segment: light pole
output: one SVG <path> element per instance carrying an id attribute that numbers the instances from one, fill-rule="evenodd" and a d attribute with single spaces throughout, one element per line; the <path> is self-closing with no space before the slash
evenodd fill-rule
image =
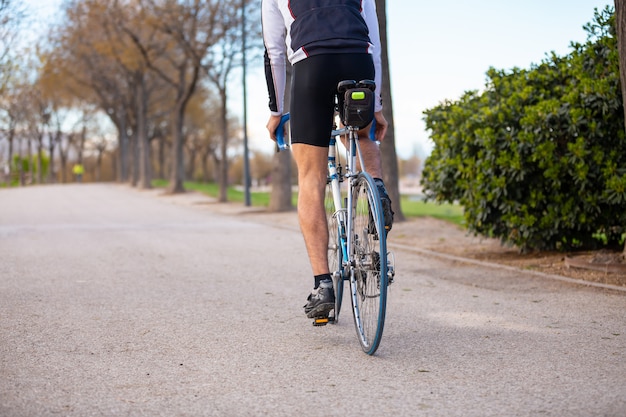
<path id="1" fill-rule="evenodd" d="M 246 76 L 246 31 L 245 6 L 246 0 L 242 0 L 241 11 L 242 9 L 242 73 L 243 81 L 242 79 L 243 87 L 243 132 L 244 154 L 244 172 L 245 206 L 251 206 L 250 189 L 250 169 L 248 145 L 247 126 L 247 99 Z"/>

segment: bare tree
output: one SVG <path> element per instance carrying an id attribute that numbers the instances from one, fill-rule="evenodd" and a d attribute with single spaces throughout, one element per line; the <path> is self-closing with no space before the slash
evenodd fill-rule
<path id="1" fill-rule="evenodd" d="M 22 113 L 17 111 L 15 97 L 12 91 L 8 91 L 10 83 L 21 82 L 15 73 L 19 71 L 20 66 L 13 51 L 16 39 L 19 33 L 21 23 L 25 16 L 25 10 L 23 4 L 14 0 L 0 0 L 0 111 L 4 112 L 5 120 L 7 123 L 6 129 L 9 155 L 7 181 L 11 178 L 13 152 L 16 139 L 16 127 Z"/>
<path id="2" fill-rule="evenodd" d="M 122 72 L 110 53 L 111 47 L 108 42 L 104 26 L 108 3 L 101 0 L 69 0 L 66 4 L 66 18 L 63 26 L 51 32 L 49 38 L 54 47 L 46 58 L 46 64 L 42 73 L 42 86 L 48 94 L 54 94 L 65 98 L 64 104 L 67 108 L 75 105 L 79 107 L 86 103 L 96 104 L 111 120 L 118 130 L 118 180 L 124 182 L 129 179 L 130 163 L 128 152 L 131 136 L 135 97 L 131 79 Z M 63 156 L 60 161 L 64 163 Z"/>
<path id="3" fill-rule="evenodd" d="M 60 161 L 61 183 L 68 183 L 67 172 L 68 171 L 67 167 L 70 149 L 72 145 L 74 138 L 74 133 L 66 134 L 61 133 L 57 132 L 58 138 L 58 148 Z"/>
<path id="4" fill-rule="evenodd" d="M 48 96 L 57 95 L 63 99 L 56 108 L 73 108 L 79 110 L 84 105 L 96 105 L 109 116 L 118 131 L 118 180 L 136 183 L 145 188 L 149 187 L 152 168 L 150 139 L 159 143 L 157 168 L 160 172 L 167 166 L 170 173 L 170 193 L 183 191 L 186 128 L 185 121 L 188 105 L 203 77 L 212 70 L 214 74 L 227 75 L 233 66 L 223 60 L 227 42 L 219 42 L 236 23 L 238 0 L 66 0 L 63 4 L 67 18 L 51 30 L 49 38 L 53 46 L 46 55 L 41 85 Z M 79 134 L 64 135 L 58 130 L 53 134 L 63 164 L 67 162 L 68 138 L 76 138 Z M 221 122 L 224 142 L 232 141 L 233 126 L 226 110 Z M 212 155 L 217 148 L 221 153 L 220 161 L 227 161 L 227 145 L 210 150 Z M 168 160 L 164 157 L 164 150 L 169 147 L 173 156 Z M 237 41 L 236 36 L 232 42 L 234 49 Z M 220 175 L 227 182 L 227 175 Z"/>
<path id="5" fill-rule="evenodd" d="M 216 0 L 198 1 L 200 0 L 190 0 L 158 2 L 151 0 L 139 1 L 146 15 L 145 24 L 150 25 L 165 39 L 167 43 L 157 44 L 152 43 L 153 39 L 144 39 L 141 32 L 135 27 L 124 26 L 123 30 L 130 38 L 141 54 L 148 68 L 155 72 L 161 79 L 173 89 L 175 98 L 172 122 L 173 151 L 172 160 L 173 164 L 168 191 L 172 193 L 184 192 L 183 180 L 185 176 L 184 165 L 184 140 L 183 128 L 186 108 L 199 80 L 203 60 L 209 48 L 221 36 L 217 30 L 219 11 L 224 1 Z"/>
<path id="6" fill-rule="evenodd" d="M 222 138 L 220 147 L 221 151 L 219 158 L 219 202 L 227 202 L 228 176 L 228 143 L 231 137 L 229 129 L 229 119 L 227 102 L 229 81 L 233 69 L 241 65 L 242 38 L 240 9 L 241 0 L 228 0 L 222 5 L 219 22 L 219 30 L 222 34 L 209 50 L 203 66 L 210 82 L 217 91 L 220 102 L 220 121 Z"/>
<path id="7" fill-rule="evenodd" d="M 49 162 L 48 179 L 49 184 L 57 181 L 56 171 L 56 167 L 54 155 L 57 148 L 61 142 L 63 133 L 62 128 L 64 122 L 67 116 L 67 114 L 62 107 L 62 103 L 53 99 L 51 101 L 50 115 L 48 129 L 48 153 L 50 158 Z"/>
<path id="8" fill-rule="evenodd" d="M 96 163 L 94 167 L 94 181 L 99 182 L 102 180 L 102 167 L 103 157 L 105 152 L 107 148 L 108 143 L 106 137 L 102 136 L 98 136 L 93 138 L 90 142 L 91 150 L 95 152 L 96 156 Z"/>
<path id="9" fill-rule="evenodd" d="M 15 69 L 15 64 L 12 58 L 11 53 L 13 47 L 16 39 L 19 33 L 20 25 L 26 15 L 24 6 L 20 3 L 13 0 L 0 0 L 0 95 L 3 94 L 9 79 Z"/>
<path id="10" fill-rule="evenodd" d="M 132 11 L 132 8 L 128 8 L 125 15 L 120 14 L 120 4 L 115 2 L 113 6 L 106 9 L 108 18 L 103 21 L 103 28 L 107 41 L 107 45 L 110 49 L 107 52 L 115 62 L 120 71 L 128 81 L 133 93 L 134 114 L 133 144 L 132 153 L 133 163 L 130 165 L 134 168 L 131 183 L 143 189 L 151 189 L 151 178 L 149 166 L 149 144 L 147 134 L 147 120 L 149 93 L 147 67 L 144 61 L 128 50 L 127 44 L 120 29 L 119 23 L 124 20 L 128 21 L 139 30 L 146 27 L 140 24 L 137 16 L 128 16 L 128 11 Z M 154 30 L 148 29 L 149 33 L 142 35 L 148 38 L 154 34 Z"/>
<path id="11" fill-rule="evenodd" d="M 43 165 L 46 134 L 48 130 L 50 119 L 50 111 L 49 104 L 42 95 L 40 90 L 36 88 L 36 84 L 31 86 L 27 94 L 29 112 L 27 113 L 29 142 L 34 139 L 37 153 L 36 180 L 37 184 L 42 184 L 44 179 Z M 35 168 L 32 160 L 29 159 L 29 165 L 32 176 Z M 34 176 L 30 180 L 35 181 Z"/>
<path id="12" fill-rule="evenodd" d="M 8 143 L 8 160 L 9 168 L 8 177 L 11 178 L 13 173 L 13 167 L 19 171 L 21 179 L 22 170 L 21 155 L 18 164 L 14 167 L 14 156 L 16 152 L 16 147 L 18 154 L 20 151 L 18 129 L 21 124 L 25 122 L 28 107 L 27 100 L 27 96 L 26 92 L 28 89 L 23 83 L 12 83 L 5 93 L 2 97 L 2 109 L 4 112 L 4 118 L 6 135 L 6 139 Z"/>

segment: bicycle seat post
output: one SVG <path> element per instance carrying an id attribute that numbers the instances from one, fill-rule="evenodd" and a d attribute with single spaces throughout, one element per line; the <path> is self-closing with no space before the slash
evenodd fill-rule
<path id="1" fill-rule="evenodd" d="M 359 170 L 358 168 L 360 165 L 362 172 L 364 169 L 364 164 L 362 155 L 361 150 L 359 144 L 358 129 L 353 127 L 348 127 L 348 142 L 350 160 L 350 164 L 348 170 L 351 176 L 356 176 Z M 358 159 L 358 165 L 357 165 L 357 157 Z"/>

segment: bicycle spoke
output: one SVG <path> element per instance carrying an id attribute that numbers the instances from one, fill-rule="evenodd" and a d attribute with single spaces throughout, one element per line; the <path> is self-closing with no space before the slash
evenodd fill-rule
<path id="1" fill-rule="evenodd" d="M 333 280 L 333 284 L 335 292 L 335 304 L 334 319 L 333 323 L 337 323 L 341 308 L 343 293 L 343 260 L 342 249 L 339 230 L 340 225 L 337 218 L 336 209 L 334 203 L 331 182 L 329 181 L 327 188 L 325 199 L 325 203 L 326 215 L 328 223 L 329 238 L 328 245 L 328 255 L 329 269 Z"/>

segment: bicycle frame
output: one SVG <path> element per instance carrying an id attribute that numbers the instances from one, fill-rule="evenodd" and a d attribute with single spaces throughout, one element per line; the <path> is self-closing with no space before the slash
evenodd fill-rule
<path id="1" fill-rule="evenodd" d="M 341 302 L 345 280 L 350 281 L 350 294 L 355 325 L 361 346 L 366 353 L 372 355 L 378 347 L 384 326 L 388 280 L 390 273 L 386 244 L 386 233 L 384 229 L 382 209 L 379 194 L 372 178 L 366 171 L 360 146 L 357 127 L 349 126 L 340 129 L 332 130 L 329 144 L 327 168 L 329 189 L 332 195 L 332 204 L 327 193 L 325 199 L 327 217 L 332 213 L 333 221 L 328 221 L 329 231 L 335 246 L 328 246 L 329 253 L 335 252 L 331 259 L 337 261 L 336 268 L 334 261 L 332 271 L 336 294 L 335 315 L 316 319 L 313 325 L 324 325 L 329 322 L 337 322 L 341 306 Z M 279 150 L 289 148 L 284 140 L 284 124 L 290 118 L 287 114 L 282 117 L 276 133 Z M 345 173 L 337 154 L 337 138 L 341 139 L 346 150 Z M 347 181 L 346 196 L 342 195 L 342 188 L 340 184 L 343 180 Z M 375 128 L 372 122 L 371 136 Z"/>
<path id="2" fill-rule="evenodd" d="M 347 205 L 343 206 L 341 199 L 339 180 L 335 163 L 337 146 L 336 143 L 336 138 L 344 135 L 348 135 L 348 142 L 346 145 L 346 160 L 347 164 L 346 171 L 343 177 L 347 179 L 348 183 L 347 189 L 351 190 L 353 181 L 358 174 L 356 161 L 358 156 L 360 166 L 364 166 L 358 142 L 358 136 L 357 129 L 351 128 L 344 128 L 337 130 L 333 130 L 329 148 L 328 167 L 329 176 L 331 183 L 335 212 L 334 216 L 337 217 L 342 246 L 343 267 L 346 270 L 351 270 L 350 259 L 350 254 L 354 252 L 353 249 L 354 244 L 352 235 L 344 231 L 353 229 L 353 220 L 352 216 L 348 216 L 347 208 L 352 206 L 353 193 L 347 192 Z"/>

